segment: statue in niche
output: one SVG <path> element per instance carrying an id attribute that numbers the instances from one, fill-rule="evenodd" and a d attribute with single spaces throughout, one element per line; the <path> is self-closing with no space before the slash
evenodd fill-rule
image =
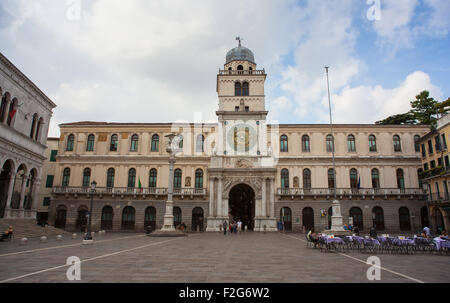
<path id="1" fill-rule="evenodd" d="M 186 177 L 185 184 L 185 186 L 186 188 L 191 187 L 191 178 L 190 177 Z"/>

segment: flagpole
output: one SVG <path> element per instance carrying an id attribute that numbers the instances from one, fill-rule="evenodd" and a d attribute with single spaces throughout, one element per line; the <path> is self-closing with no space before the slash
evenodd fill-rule
<path id="1" fill-rule="evenodd" d="M 332 111 L 331 108 L 331 100 L 329 84 L 329 77 L 328 73 L 329 67 L 327 66 L 324 68 L 326 69 L 327 83 L 328 94 L 329 108 L 330 124 L 332 140 L 332 160 L 333 164 L 334 192 L 334 196 L 335 200 L 337 199 L 336 186 L 336 176 L 335 157 L 335 143 L 333 131 Z"/>

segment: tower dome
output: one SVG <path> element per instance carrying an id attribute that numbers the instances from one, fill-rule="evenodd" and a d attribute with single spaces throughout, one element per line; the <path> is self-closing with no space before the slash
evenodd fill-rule
<path id="1" fill-rule="evenodd" d="M 254 56 L 253 52 L 249 49 L 241 45 L 241 40 L 242 39 L 238 38 L 236 39 L 239 40 L 239 46 L 234 48 L 227 53 L 226 58 L 226 63 L 224 64 L 227 64 L 233 61 L 249 61 L 253 63 L 255 63 Z"/>

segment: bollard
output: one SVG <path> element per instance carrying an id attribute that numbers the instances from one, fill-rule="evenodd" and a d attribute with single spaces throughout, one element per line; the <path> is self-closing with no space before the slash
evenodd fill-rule
<path id="1" fill-rule="evenodd" d="M 56 240 L 58 241 L 62 241 L 62 235 L 57 235 Z"/>
<path id="2" fill-rule="evenodd" d="M 78 234 L 74 233 L 72 235 L 72 239 L 76 239 L 77 235 Z"/>
<path id="3" fill-rule="evenodd" d="M 40 243 L 47 243 L 47 237 L 46 236 L 42 236 L 40 239 Z"/>
<path id="4" fill-rule="evenodd" d="M 21 245 L 26 245 L 28 240 L 27 238 L 22 238 L 20 244 Z"/>

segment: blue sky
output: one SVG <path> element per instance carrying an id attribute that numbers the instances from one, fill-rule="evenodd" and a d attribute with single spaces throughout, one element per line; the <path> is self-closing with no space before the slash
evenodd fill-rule
<path id="1" fill-rule="evenodd" d="M 264 68 L 268 74 L 266 86 L 266 105 L 270 111 L 269 118 L 282 123 L 328 123 L 328 114 L 324 66 L 329 65 L 334 118 L 337 123 L 372 123 L 387 116 L 409 110 L 409 103 L 421 90 L 428 89 L 434 98 L 441 101 L 450 96 L 448 81 L 450 44 L 449 31 L 450 0 L 385 0 L 263 1 L 259 0 L 223 1 L 200 0 L 196 1 L 94 0 L 5 0 L 0 3 L 0 50 L 57 104 L 51 124 L 49 136 L 58 136 L 58 123 L 88 120 L 118 122 L 154 122 L 193 121 L 195 112 L 200 112 L 205 122 L 215 121 L 217 106 L 215 82 L 218 69 L 223 67 L 226 52 L 236 45 L 235 37 L 240 34 L 244 39 L 243 44 L 253 50 L 259 68 Z M 367 11 L 378 13 L 378 20 L 368 20 Z"/>

